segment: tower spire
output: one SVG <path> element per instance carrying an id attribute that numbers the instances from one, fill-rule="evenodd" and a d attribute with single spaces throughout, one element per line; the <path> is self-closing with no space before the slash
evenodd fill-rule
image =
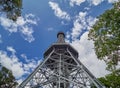
<path id="1" fill-rule="evenodd" d="M 58 32 L 57 37 L 58 38 L 57 43 L 65 43 L 65 34 L 62 32 Z"/>

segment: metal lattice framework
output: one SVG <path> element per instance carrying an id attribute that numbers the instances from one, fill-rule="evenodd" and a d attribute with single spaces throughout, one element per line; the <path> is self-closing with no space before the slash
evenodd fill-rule
<path id="1" fill-rule="evenodd" d="M 105 88 L 91 73 L 78 59 L 78 54 L 76 50 L 71 46 L 69 44 L 65 43 L 64 39 L 65 35 L 61 32 L 56 36 L 58 36 L 58 40 L 57 43 L 53 44 L 44 54 L 44 59 L 34 71 L 30 74 L 28 78 L 21 83 L 18 88 L 92 88 L 90 87 L 94 85 L 98 88 Z"/>

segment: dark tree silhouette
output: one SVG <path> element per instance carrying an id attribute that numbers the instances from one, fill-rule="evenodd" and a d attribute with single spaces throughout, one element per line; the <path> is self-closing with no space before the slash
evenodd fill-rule
<path id="1" fill-rule="evenodd" d="M 11 71 L 5 67 L 0 64 L 0 88 L 15 88 L 16 87 L 18 83 L 16 82 L 15 78 L 12 73 L 12 71 Z"/>
<path id="2" fill-rule="evenodd" d="M 14 21 L 16 21 L 19 16 L 21 16 L 22 2 L 22 0 L 0 0 L 0 11 L 5 13 L 7 17 L 8 18 Z"/>
<path id="3" fill-rule="evenodd" d="M 120 88 L 120 68 L 119 70 L 115 70 L 117 71 L 110 73 L 112 74 L 109 74 L 104 77 L 99 78 L 100 81 L 104 84 L 106 88 Z"/>

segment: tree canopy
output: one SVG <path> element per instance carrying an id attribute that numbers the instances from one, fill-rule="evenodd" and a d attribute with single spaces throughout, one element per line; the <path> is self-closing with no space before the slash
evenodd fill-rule
<path id="1" fill-rule="evenodd" d="M 117 71 L 110 73 L 112 74 L 109 74 L 104 77 L 99 78 L 99 81 L 104 84 L 105 87 L 108 88 L 120 88 L 120 68 L 119 70 L 115 70 Z"/>
<path id="2" fill-rule="evenodd" d="M 1 12 L 5 12 L 6 16 L 10 19 L 14 21 L 16 21 L 17 17 L 21 16 L 22 2 L 22 0 L 0 0 L 0 10 Z"/>
<path id="3" fill-rule="evenodd" d="M 90 39 L 94 41 L 94 46 L 95 52 L 98 58 L 103 60 L 107 63 L 108 67 L 107 67 L 110 71 L 114 70 L 116 65 L 117 65 L 120 60 L 120 0 L 118 2 L 114 3 L 112 8 L 108 10 L 106 10 L 103 14 L 99 16 L 97 21 L 96 22 L 93 26 L 88 35 Z"/>
<path id="4" fill-rule="evenodd" d="M 12 71 L 11 71 L 5 67 L 0 64 L 0 88 L 15 88 L 18 83 L 16 82 L 15 78 L 12 73 Z"/>

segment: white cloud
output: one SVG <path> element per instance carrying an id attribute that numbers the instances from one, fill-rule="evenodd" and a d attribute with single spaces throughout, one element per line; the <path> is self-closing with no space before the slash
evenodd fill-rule
<path id="1" fill-rule="evenodd" d="M 72 6 L 76 5 L 81 6 L 79 5 L 87 0 L 70 0 L 70 6 Z"/>
<path id="2" fill-rule="evenodd" d="M 105 0 L 70 0 L 70 6 L 72 6 L 76 5 L 80 6 L 81 4 L 82 3 L 86 1 L 90 2 L 88 3 L 94 5 L 95 5 L 95 6 L 100 4 L 100 3 L 104 1 Z"/>
<path id="3" fill-rule="evenodd" d="M 4 42 L 2 40 L 2 35 L 0 33 L 0 43 Z"/>
<path id="4" fill-rule="evenodd" d="M 50 27 L 46 30 L 51 31 L 55 30 L 54 29 L 53 27 Z"/>
<path id="5" fill-rule="evenodd" d="M 11 52 L 13 53 L 11 54 L 15 54 L 16 52 L 14 48 L 10 46 L 7 46 L 7 50 Z"/>
<path id="6" fill-rule="evenodd" d="M 106 76 L 104 75 L 108 74 L 108 71 L 105 70 L 106 66 L 105 62 L 97 59 L 97 55 L 96 57 L 93 47 L 94 49 L 93 42 L 94 41 L 89 41 L 88 38 L 88 32 L 85 32 L 81 37 L 81 39 L 77 39 L 73 41 L 72 41 L 71 45 L 79 52 L 79 59 L 92 73 L 97 77 Z"/>
<path id="7" fill-rule="evenodd" d="M 90 7 L 85 7 L 84 10 L 90 10 Z"/>
<path id="8" fill-rule="evenodd" d="M 87 13 L 85 12 L 80 12 L 78 16 L 76 16 L 76 18 L 73 23 L 74 27 L 72 29 L 72 34 L 71 32 L 72 38 L 73 39 L 75 39 L 79 36 L 83 29 L 85 29 L 86 24 L 85 19 Z"/>
<path id="9" fill-rule="evenodd" d="M 119 1 L 117 0 L 108 0 L 109 3 L 113 3 Z"/>
<path id="10" fill-rule="evenodd" d="M 3 15 L 0 16 L 0 22 L 2 26 L 3 26 L 5 30 L 9 31 L 10 33 L 14 33 L 19 32 L 23 37 L 26 41 L 31 42 L 35 40 L 33 36 L 34 31 L 32 25 L 37 25 L 37 20 L 36 20 L 34 15 L 32 14 L 27 14 L 23 17 L 24 16 L 18 17 L 18 18 L 16 22 L 13 21 L 9 19 Z"/>
<path id="11" fill-rule="evenodd" d="M 105 0 L 90 0 L 91 4 L 95 5 L 96 6 L 103 2 Z"/>
<path id="12" fill-rule="evenodd" d="M 25 54 L 21 54 L 21 56 L 25 61 L 25 62 L 29 63 L 30 61 Z"/>
<path id="13" fill-rule="evenodd" d="M 76 16 L 76 18 L 73 23 L 73 26 L 71 35 L 73 40 L 74 40 L 79 37 L 84 30 L 89 30 L 94 23 L 95 23 L 96 20 L 97 19 L 90 16 L 87 16 L 87 12 L 79 12 L 79 14 L 80 15 Z"/>
<path id="14" fill-rule="evenodd" d="M 83 2 L 87 1 L 90 5 L 95 5 L 96 6 L 100 4 L 104 1 L 106 0 L 70 0 L 70 6 L 78 5 L 79 7 Z M 109 3 L 113 3 L 119 1 L 117 0 L 108 0 Z"/>
<path id="15" fill-rule="evenodd" d="M 65 21 L 61 21 L 61 24 L 64 25 L 69 25 L 69 22 L 64 20 Z"/>
<path id="16" fill-rule="evenodd" d="M 87 12 L 79 12 L 79 16 L 78 14 L 73 22 L 73 27 L 71 32 L 67 32 L 67 42 L 71 41 L 69 40 L 72 39 L 71 44 L 79 53 L 79 59 L 93 74 L 97 77 L 106 76 L 104 75 L 108 74 L 108 71 L 106 71 L 106 65 L 104 61 L 98 60 L 93 48 L 94 48 L 93 41 L 88 40 L 88 32 L 91 28 L 91 26 L 95 23 L 97 19 L 90 16 L 88 16 Z"/>
<path id="17" fill-rule="evenodd" d="M 19 79 L 17 80 L 18 84 L 21 84 L 22 83 L 24 79 L 20 78 L 22 79 Z M 19 86 L 20 85 L 18 85 L 18 86 Z"/>
<path id="18" fill-rule="evenodd" d="M 39 64 L 41 60 L 36 59 L 38 60 L 34 59 L 28 59 L 26 55 L 24 54 L 20 55 L 23 57 L 21 59 L 24 59 L 24 63 L 20 61 L 20 58 L 17 57 L 16 54 L 17 53 L 15 49 L 13 47 L 9 46 L 8 45 L 7 50 L 11 52 L 11 53 L 9 56 L 6 51 L 4 51 L 0 50 L 0 63 L 4 66 L 11 70 L 12 71 L 14 76 L 15 76 L 16 80 L 17 78 L 19 82 L 21 78 L 24 79 L 23 76 L 23 75 L 28 74 L 30 74 L 31 70 L 32 72 L 34 68 L 35 69 L 38 64 Z"/>
<path id="19" fill-rule="evenodd" d="M 95 23 L 98 19 L 96 18 L 94 18 L 90 16 L 86 19 L 87 26 L 87 30 L 90 30 L 91 28 Z"/>
<path id="20" fill-rule="evenodd" d="M 34 32 L 32 28 L 30 27 L 25 26 L 24 28 L 23 26 L 21 31 L 20 29 L 21 35 L 22 33 L 23 38 L 29 42 L 31 42 L 35 40 L 35 39 L 32 34 L 34 33 L 32 32 Z"/>
<path id="21" fill-rule="evenodd" d="M 70 17 L 68 13 L 64 11 L 62 11 L 58 4 L 54 2 L 51 2 L 50 0 L 49 4 L 52 9 L 53 10 L 54 10 L 55 15 L 59 18 L 61 19 L 70 20 Z"/>
<path id="22" fill-rule="evenodd" d="M 13 32 L 17 32 L 18 31 L 16 23 L 11 20 L 10 20 L 3 15 L 0 16 L 0 21 L 1 25 L 6 29 L 4 30 L 7 30 L 12 33 Z"/>
<path id="23" fill-rule="evenodd" d="M 19 62 L 17 57 L 14 55 L 13 54 L 9 57 L 5 51 L 1 51 L 0 49 L 0 60 L 1 64 L 11 70 L 12 70 L 13 74 L 16 78 L 18 78 L 24 74 L 24 71 L 22 67 L 22 63 Z"/>

